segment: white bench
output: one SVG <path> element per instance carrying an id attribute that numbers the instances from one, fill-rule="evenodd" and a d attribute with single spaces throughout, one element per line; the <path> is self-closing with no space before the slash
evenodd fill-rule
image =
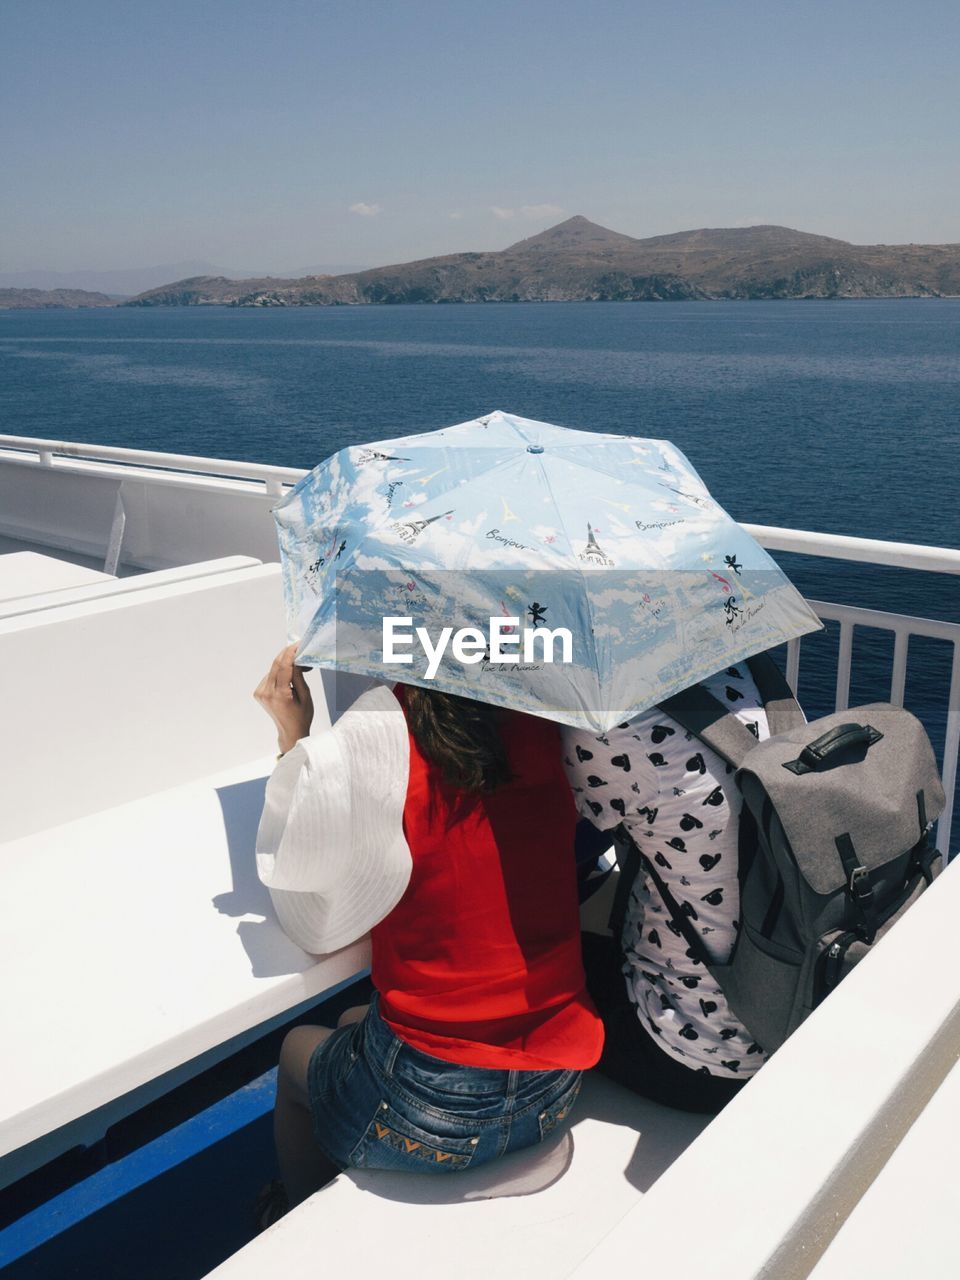
<path id="1" fill-rule="evenodd" d="M 937 1116 L 958 1116 L 956 1076 L 937 1092 L 960 1056 L 960 973 L 955 958 L 955 924 L 960 908 L 960 867 L 953 866 L 726 1109 L 696 1137 L 689 1116 L 648 1106 L 617 1089 L 587 1087 L 583 1107 L 574 1114 L 572 1161 L 551 1186 L 523 1197 L 483 1199 L 497 1190 L 496 1166 L 441 1180 L 353 1171 L 344 1174 L 211 1273 L 218 1280 L 252 1280 L 268 1274 L 303 1280 L 339 1265 L 362 1277 L 386 1268 L 394 1280 L 412 1280 L 441 1265 L 455 1268 L 458 1275 L 603 1280 L 634 1273 L 719 1280 L 792 1280 L 812 1274 L 821 1280 L 857 1273 L 900 1277 L 915 1270 L 872 1270 L 880 1249 L 858 1255 L 855 1245 L 870 1231 L 902 1232 L 898 1257 L 914 1259 L 906 1240 L 931 1228 L 923 1211 L 930 1172 L 914 1186 L 915 1158 L 905 1155 L 915 1120 L 919 1127 L 912 1148 L 922 1161 L 932 1146 L 952 1163 L 943 1175 L 956 1188 L 952 1167 L 955 1127 L 938 1139 Z M 934 1224 L 927 1276 L 953 1274 L 956 1262 L 951 1219 Z M 839 1257 L 859 1258 L 860 1267 L 829 1270 L 831 1239 Z M 507 1182 L 519 1175 L 504 1161 L 500 1174 Z M 905 1154 L 896 1166 L 890 1158 L 903 1138 Z M 895 1219 L 881 1217 L 898 1196 Z M 870 1227 L 856 1220 L 860 1199 Z M 812 1271 L 822 1254 L 825 1271 Z M 852 1249 L 843 1255 L 845 1230 Z"/>
<path id="2" fill-rule="evenodd" d="M 10 1182 L 72 1146 L 97 1140 L 110 1124 L 289 1017 L 300 1007 L 361 973 L 369 964 L 366 941 L 316 961 L 290 942 L 278 927 L 267 892 L 256 878 L 253 845 L 270 757 L 176 789 L 148 796 L 0 846 L 4 893 L 0 901 L 0 969 L 7 977 L 0 990 L 0 1026 L 6 1049 L 0 1105 L 0 1186 Z"/>
<path id="3" fill-rule="evenodd" d="M 255 870 L 254 843 L 266 778 L 274 763 L 275 731 L 250 694 L 284 639 L 278 565 L 253 566 L 111 595 L 0 621 L 3 722 L 0 731 L 0 872 L 4 888 L 0 904 L 0 1036 L 4 1045 L 3 1088 L 0 1092 L 0 1186 L 78 1143 L 98 1138 L 110 1123 L 259 1035 L 368 966 L 364 941 L 317 962 L 283 936 Z M 311 674 L 319 728 L 328 722 L 324 680 Z"/>
<path id="4" fill-rule="evenodd" d="M 378 1260 L 392 1277 L 418 1277 L 441 1270 L 454 1272 L 460 1280 L 566 1276 L 642 1197 L 660 1174 L 704 1128 L 708 1119 L 657 1106 L 589 1072 L 568 1129 L 534 1150 L 519 1152 L 491 1165 L 445 1177 L 355 1170 L 342 1175 L 210 1274 L 218 1280 L 261 1280 L 266 1276 L 283 1276 L 285 1280 L 313 1280 L 319 1274 L 376 1275 Z M 633 1270 L 642 1273 L 643 1256 L 636 1257 Z"/>

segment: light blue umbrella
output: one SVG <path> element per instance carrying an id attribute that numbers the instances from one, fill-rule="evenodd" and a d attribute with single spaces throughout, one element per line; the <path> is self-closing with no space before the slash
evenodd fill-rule
<path id="1" fill-rule="evenodd" d="M 572 430 L 496 412 L 480 419 L 432 432 L 342 449 L 301 480 L 276 508 L 289 635 L 300 639 L 298 662 L 444 690 L 601 732 L 722 668 L 822 626 L 816 616 L 767 553 L 717 504 L 685 457 L 667 441 Z M 518 661 L 497 661 L 488 641 L 491 617 L 515 617 L 499 655 L 516 653 Z M 557 637 L 549 662 L 541 639 L 527 635 L 538 627 L 570 632 L 569 662 Z M 455 653 L 453 639 L 432 665 L 425 644 L 436 652 L 443 628 L 473 628 Z M 384 661 L 384 617 L 410 619 L 393 627 L 395 656 L 409 653 L 409 663 Z"/>

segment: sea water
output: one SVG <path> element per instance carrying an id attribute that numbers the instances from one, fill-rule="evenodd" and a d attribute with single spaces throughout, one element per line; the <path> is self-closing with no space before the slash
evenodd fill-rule
<path id="1" fill-rule="evenodd" d="M 437 428 L 499 409 L 572 427 L 670 439 L 685 453 L 729 514 L 744 521 L 892 540 L 960 547 L 960 299 L 832 301 L 467 305 L 271 309 L 193 308 L 0 312 L 0 408 L 6 433 L 310 467 L 341 446 Z M 777 554 L 805 594 L 904 613 L 960 620 L 960 578 Z M 949 657 L 945 643 L 913 640 L 906 701 L 921 713 L 935 738 L 942 733 Z M 887 634 L 865 631 L 855 644 L 852 704 L 887 696 L 892 642 Z M 832 685 L 813 662 L 800 690 L 812 714 L 831 710 Z M 835 627 L 805 645 L 804 654 L 836 647 Z"/>

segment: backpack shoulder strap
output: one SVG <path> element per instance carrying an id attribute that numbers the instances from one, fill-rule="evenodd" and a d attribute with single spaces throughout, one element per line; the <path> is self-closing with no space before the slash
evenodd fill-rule
<path id="1" fill-rule="evenodd" d="M 619 872 L 616 890 L 607 926 L 619 947 L 621 940 L 625 918 L 631 892 L 641 865 L 641 857 L 639 849 L 621 823 L 615 830 L 615 848 Z"/>
<path id="2" fill-rule="evenodd" d="M 654 883 L 676 929 L 687 944 L 692 954 L 690 958 L 702 964 L 708 971 L 712 971 L 712 961 L 706 950 L 702 937 L 692 924 L 689 918 L 683 911 L 650 860 L 638 850 L 638 860 L 647 875 Z"/>
<path id="3" fill-rule="evenodd" d="M 741 722 L 717 699 L 700 685 L 694 685 L 660 703 L 659 707 L 683 727 L 715 751 L 731 766 L 738 768 L 744 758 L 757 744 L 757 740 Z"/>
<path id="4" fill-rule="evenodd" d="M 708 968 L 712 963 L 701 938 L 679 906 L 649 859 L 643 854 L 625 826 L 621 824 L 615 831 L 617 858 L 620 869 L 618 886 L 609 920 L 609 929 L 619 945 L 621 940 L 629 898 L 638 875 L 642 869 L 653 882 L 680 936 L 684 938 L 697 960 Z"/>
<path id="5" fill-rule="evenodd" d="M 805 723 L 803 712 L 784 676 L 767 651 L 750 658 L 747 664 L 756 684 L 764 706 L 771 736 L 786 732 Z"/>
<path id="6" fill-rule="evenodd" d="M 723 704 L 700 685 L 693 685 L 659 704 L 660 708 L 686 729 L 714 750 L 729 764 L 737 768 L 757 741 L 741 722 Z M 783 675 L 768 653 L 762 653 L 748 659 L 748 666 L 757 686 L 766 713 L 771 736 L 802 726 L 806 722 L 803 713 Z"/>

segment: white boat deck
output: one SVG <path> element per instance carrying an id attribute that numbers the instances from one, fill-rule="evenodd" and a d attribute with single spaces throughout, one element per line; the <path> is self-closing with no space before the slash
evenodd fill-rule
<path id="1" fill-rule="evenodd" d="M 905 958 L 922 952 L 932 974 L 952 967 L 954 913 L 960 901 L 960 866 L 953 866 L 718 1117 L 710 1121 L 657 1107 L 597 1078 L 588 1081 L 574 1115 L 569 1145 L 520 1153 L 497 1166 L 446 1178 L 349 1170 L 211 1273 L 218 1280 L 246 1280 L 276 1274 L 287 1280 L 312 1280 L 320 1267 L 373 1276 L 388 1253 L 390 1274 L 398 1280 L 417 1280 L 431 1260 L 455 1259 L 459 1276 L 602 1280 L 638 1269 L 653 1274 L 714 1280 L 831 1280 L 835 1276 L 955 1275 L 955 1216 L 932 1219 L 922 1191 L 931 1190 L 933 1204 L 958 1205 L 952 1157 L 960 1102 L 960 1004 L 956 979 L 921 984 Z M 912 1183 L 920 1165 L 926 1170 L 917 1189 Z M 913 1240 L 923 1232 L 928 1239 L 914 1251 Z M 929 1258 L 929 1270 L 906 1263 Z"/>
<path id="2" fill-rule="evenodd" d="M 3 681 L 0 958 L 9 979 L 0 996 L 0 1029 L 9 1048 L 0 1116 L 0 1187 L 222 1057 L 366 966 L 364 943 L 328 958 L 307 957 L 282 936 L 254 872 L 252 850 L 263 780 L 272 764 L 273 732 L 249 694 L 283 638 L 277 556 L 269 508 L 293 471 L 104 449 L 0 438 L 0 586 L 30 564 L 38 573 L 0 606 L 0 677 Z M 344 1176 L 217 1270 L 220 1277 L 288 1273 L 293 1279 L 341 1261 L 362 1273 L 383 1265 L 386 1239 L 391 1273 L 412 1276 L 440 1257 L 453 1257 L 464 1274 L 594 1276 L 646 1265 L 672 1274 L 830 1278 L 857 1256 L 873 1275 L 891 1275 L 893 1203 L 910 1232 L 928 1204 L 954 1203 L 930 1181 L 929 1164 L 947 1158 L 941 1127 L 956 1118 L 960 1020 L 960 979 L 951 948 L 960 907 L 960 871 L 953 866 L 718 1119 L 707 1125 L 591 1081 L 567 1143 L 444 1183 L 374 1174 Z M 853 627 L 886 626 L 896 637 L 890 697 L 902 700 L 910 635 L 932 635 L 954 646 L 943 771 L 948 796 L 955 792 L 960 723 L 960 625 L 840 606 L 816 606 L 842 623 L 836 706 L 847 705 Z M 960 573 L 960 552 L 750 527 L 767 547 Z M 321 727 L 357 691 L 311 674 Z M 928 1216 L 930 1274 L 945 1274 L 947 1219 Z M 689 1240 L 690 1199 L 712 1206 L 710 1240 Z M 949 844 L 949 809 L 936 834 L 942 850 Z M 795 682 L 801 651 L 789 653 L 788 674 Z M 65 581 L 76 568 L 94 575 L 79 583 Z"/>
<path id="3" fill-rule="evenodd" d="M 33 551 L 19 550 L 0 554 L 0 603 L 20 599 L 28 599 L 35 596 L 104 581 L 112 581 L 112 576 L 96 570 L 71 563 L 54 556 Z"/>

